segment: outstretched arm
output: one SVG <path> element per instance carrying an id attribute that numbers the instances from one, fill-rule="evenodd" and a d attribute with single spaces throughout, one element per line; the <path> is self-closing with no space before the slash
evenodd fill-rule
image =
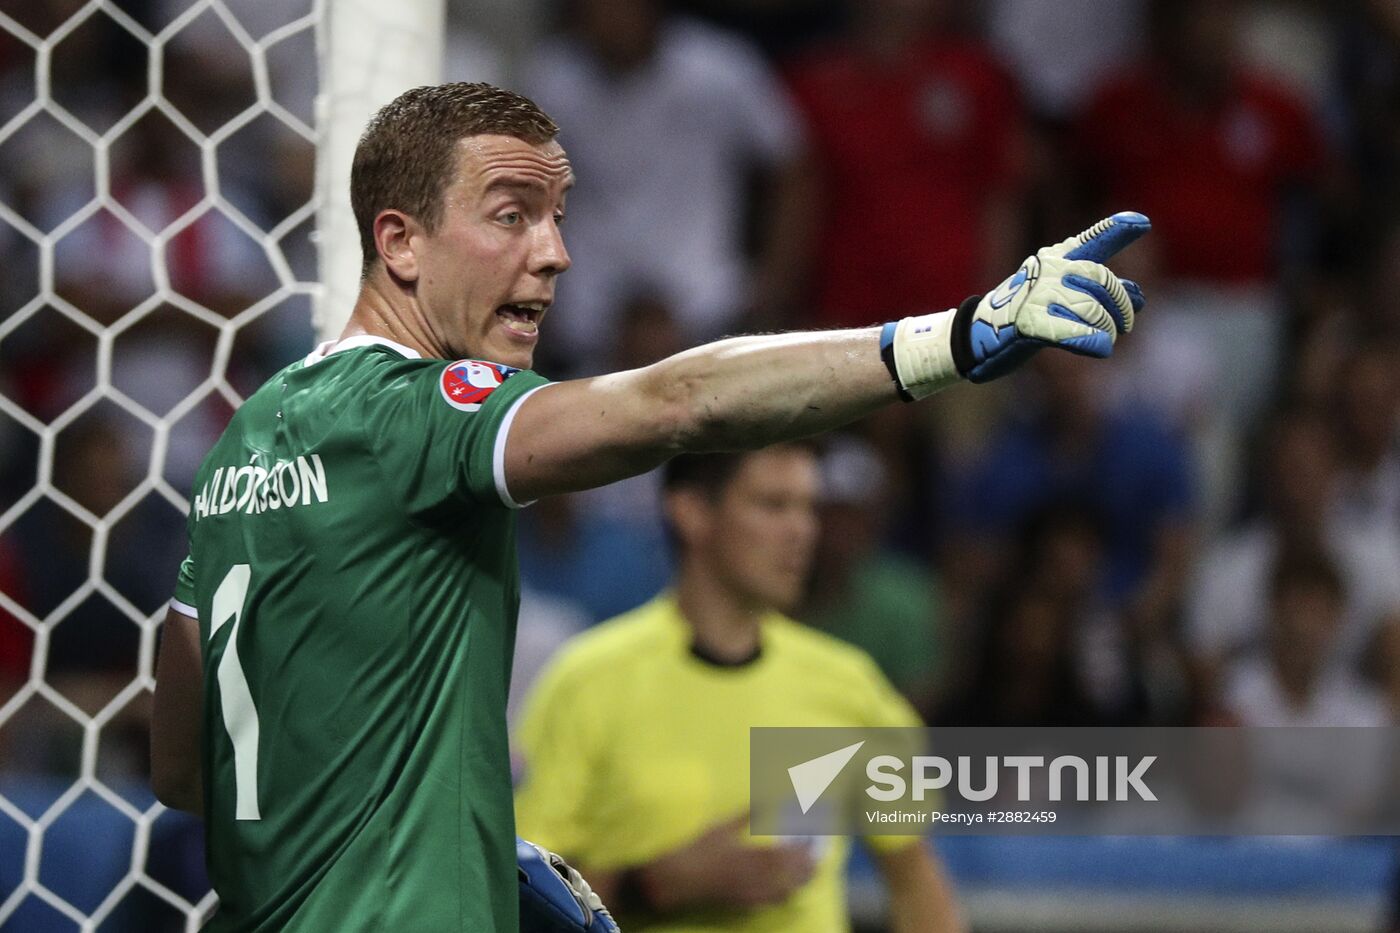
<path id="1" fill-rule="evenodd" d="M 753 447 L 820 432 L 856 419 L 898 398 L 894 383 L 880 356 L 877 328 L 799 333 L 730 338 L 681 353 L 646 368 L 546 386 L 526 400 L 514 420 L 505 449 L 506 480 L 513 498 L 522 501 L 547 495 L 602 485 L 649 470 L 680 452 Z"/>
<path id="2" fill-rule="evenodd" d="M 821 432 L 859 418 L 900 398 L 921 398 L 964 378 L 982 382 L 1008 373 L 1041 347 L 1055 346 L 1084 355 L 1102 357 L 1110 354 L 1117 335 L 1130 330 L 1142 296 L 1132 283 L 1123 283 L 1101 263 L 1149 229 L 1145 216 L 1120 213 L 1028 259 L 1016 273 L 984 297 L 970 299 L 959 309 L 911 318 L 880 328 L 730 338 L 687 351 L 642 369 L 551 385 L 525 399 L 510 427 L 504 451 L 505 483 L 516 501 L 603 485 L 647 471 L 680 452 L 751 448 Z"/>

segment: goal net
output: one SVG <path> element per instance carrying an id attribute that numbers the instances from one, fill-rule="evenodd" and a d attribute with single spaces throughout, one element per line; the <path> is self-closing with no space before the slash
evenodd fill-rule
<path id="1" fill-rule="evenodd" d="M 217 906 L 203 873 L 199 821 L 163 808 L 148 790 L 147 738 L 157 633 L 184 548 L 184 522 L 194 470 L 238 403 L 274 371 L 308 350 L 317 333 L 337 332 L 353 301 L 360 260 L 347 194 L 350 153 L 369 113 L 406 87 L 437 80 L 442 43 L 443 0 L 5 0 L 0 3 L 0 931 L 196 929 Z"/>

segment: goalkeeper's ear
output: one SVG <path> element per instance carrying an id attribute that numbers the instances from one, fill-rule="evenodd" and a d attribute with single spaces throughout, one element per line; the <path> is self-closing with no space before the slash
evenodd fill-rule
<path id="1" fill-rule="evenodd" d="M 397 209 L 385 209 L 376 216 L 373 223 L 373 233 L 376 250 L 387 271 L 397 280 L 403 282 L 415 282 L 419 276 L 418 258 L 412 242 L 414 237 L 422 233 L 422 228 L 414 218 Z"/>

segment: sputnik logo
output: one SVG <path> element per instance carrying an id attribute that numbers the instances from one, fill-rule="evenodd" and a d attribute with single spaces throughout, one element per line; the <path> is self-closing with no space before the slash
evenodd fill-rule
<path id="1" fill-rule="evenodd" d="M 788 772 L 802 812 L 806 814 L 847 765 L 865 742 L 861 741 L 791 767 Z"/>

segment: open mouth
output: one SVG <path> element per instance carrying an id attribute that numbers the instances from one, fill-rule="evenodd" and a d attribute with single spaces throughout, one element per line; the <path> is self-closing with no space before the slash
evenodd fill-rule
<path id="1" fill-rule="evenodd" d="M 510 330 L 522 336 L 534 336 L 538 333 L 539 323 L 548 307 L 546 302 L 506 303 L 497 309 L 496 313 Z"/>

